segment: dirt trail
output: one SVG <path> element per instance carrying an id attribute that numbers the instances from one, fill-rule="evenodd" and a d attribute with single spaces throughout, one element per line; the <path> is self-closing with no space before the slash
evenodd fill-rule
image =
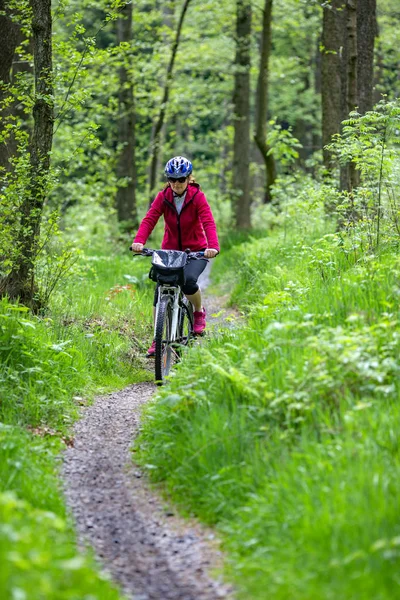
<path id="1" fill-rule="evenodd" d="M 97 398 L 93 405 L 84 410 L 83 416 L 74 429 L 74 446 L 65 451 L 63 473 L 67 503 L 74 517 L 82 547 L 90 545 L 104 568 L 131 600 L 214 600 L 233 597 L 232 589 L 216 574 L 222 570 L 222 555 L 212 533 L 198 524 L 177 517 L 150 488 L 140 470 L 133 465 L 130 448 L 139 428 L 141 408 L 157 390 L 153 383 L 142 383 L 127 388 L 119 392 Z M 209 314 L 221 311 L 218 300 L 206 301 Z M 206 287 L 208 274 L 206 273 L 201 288 Z M 209 321 L 220 321 L 226 314 Z"/>

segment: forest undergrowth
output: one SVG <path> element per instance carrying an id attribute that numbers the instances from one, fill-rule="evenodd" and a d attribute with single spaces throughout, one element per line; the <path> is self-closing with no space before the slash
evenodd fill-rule
<path id="1" fill-rule="evenodd" d="M 1 300 L 0 308 L 0 597 L 8 600 L 71 599 L 118 599 L 120 594 L 105 576 L 99 574 L 91 556 L 78 553 L 75 534 L 66 510 L 58 477 L 60 454 L 67 444 L 73 443 L 70 426 L 78 416 L 78 409 L 91 401 L 93 395 L 124 387 L 128 384 L 150 379 L 151 375 L 139 357 L 150 333 L 151 290 L 143 265 L 133 264 L 131 257 L 121 255 L 106 247 L 101 255 L 97 252 L 82 257 L 75 274 L 54 295 L 49 309 L 42 315 L 34 316 L 24 307 Z"/>
<path id="2" fill-rule="evenodd" d="M 167 494 L 186 512 L 216 527 L 222 535 L 228 556 L 227 575 L 237 583 L 240 597 L 253 600 L 276 599 L 390 599 L 399 596 L 400 525 L 397 506 L 400 491 L 399 428 L 399 376 L 400 324 L 399 320 L 400 264 L 396 235 L 378 248 L 368 247 L 368 220 L 337 232 L 333 222 L 311 211 L 301 213 L 298 201 L 293 203 L 289 229 L 284 219 L 271 234 L 239 244 L 232 237 L 213 267 L 217 283 L 226 289 L 229 279 L 232 303 L 246 314 L 246 326 L 221 331 L 190 351 L 152 404 L 146 408 L 144 426 L 135 454 L 155 482 L 161 482 Z"/>
<path id="3" fill-rule="evenodd" d="M 99 574 L 92 557 L 77 552 L 76 537 L 59 490 L 60 451 L 73 442 L 71 425 L 94 396 L 154 377 L 143 357 L 152 335 L 152 285 L 147 278 L 148 260 L 131 261 L 127 248 L 158 187 L 166 184 L 162 165 L 173 156 L 187 156 L 211 206 L 222 242 L 221 256 L 214 262 L 213 289 L 243 312 L 246 324 L 218 332 L 190 348 L 148 411 L 136 454 L 151 476 L 187 512 L 218 528 L 228 554 L 227 577 L 235 580 L 244 600 L 341 598 L 385 600 L 399 596 L 398 447 L 400 240 L 400 134 L 398 0 L 359 2 L 217 2 L 103 2 L 8 0 L 1 7 L 0 116 L 0 599 L 17 600 L 119 598 L 118 591 Z M 148 243 L 158 248 L 161 230 Z"/>
<path id="4" fill-rule="evenodd" d="M 230 289 L 230 301 L 246 316 L 246 325 L 220 330 L 188 350 L 166 385 L 147 409 L 135 457 L 183 510 L 214 526 L 222 536 L 227 556 L 227 577 L 236 582 L 241 598 L 256 600 L 268 597 L 280 599 L 392 598 L 397 596 L 400 534 L 397 512 L 399 472 L 398 446 L 399 332 L 400 259 L 398 253 L 397 211 L 380 222 L 378 245 L 374 211 L 345 228 L 337 229 L 337 220 L 327 216 L 327 206 L 340 203 L 336 189 L 327 184 L 288 174 L 277 186 L 274 194 L 282 209 L 261 205 L 256 212 L 259 229 L 248 234 L 223 235 L 221 255 L 213 262 L 214 292 L 225 296 Z M 103 244 L 97 231 L 98 245 L 83 252 L 70 277 L 54 292 L 47 312 L 34 316 L 23 307 L 3 299 L 0 305 L 0 454 L 0 557 L 1 561 L 0 596 L 13 599 L 119 598 L 118 591 L 98 573 L 92 558 L 77 552 L 75 535 L 63 503 L 58 476 L 60 451 L 70 442 L 71 427 L 80 406 L 87 404 L 94 395 L 153 377 L 141 357 L 151 336 L 152 285 L 147 276 L 148 261 L 133 260 L 125 250 Z M 360 190 L 361 206 L 365 206 L 365 190 Z"/>

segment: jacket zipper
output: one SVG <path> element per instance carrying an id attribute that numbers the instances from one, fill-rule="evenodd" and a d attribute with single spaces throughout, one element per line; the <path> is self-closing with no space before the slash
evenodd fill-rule
<path id="1" fill-rule="evenodd" d="M 198 192 L 198 190 L 197 190 L 191 199 L 182 207 L 181 212 L 181 213 L 178 213 L 178 212 L 175 205 L 170 202 L 164 196 L 164 202 L 175 210 L 177 217 L 178 240 L 180 250 L 183 251 L 182 244 L 181 236 L 180 217 L 182 213 L 184 209 L 185 208 L 191 203 Z"/>

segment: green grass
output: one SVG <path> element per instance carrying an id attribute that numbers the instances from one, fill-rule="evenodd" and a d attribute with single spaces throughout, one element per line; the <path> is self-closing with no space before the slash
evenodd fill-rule
<path id="1" fill-rule="evenodd" d="M 55 467 L 56 452 L 60 451 L 60 443 L 55 440 L 50 442 L 31 435 L 16 427 L 0 425 L 0 585 L 1 597 L 5 599 L 18 599 L 41 600 L 45 598 L 74 600 L 99 598 L 106 600 L 117 600 L 120 596 L 110 583 L 98 574 L 93 559 L 88 556 L 78 555 L 74 543 L 74 534 L 65 514 L 63 503 L 58 490 L 59 484 Z"/>
<path id="2" fill-rule="evenodd" d="M 45 598 L 68 600 L 116 599 L 122 597 L 105 578 L 100 576 L 92 558 L 77 552 L 74 532 L 66 513 L 58 478 L 58 455 L 69 435 L 71 423 L 78 417 L 78 406 L 89 401 L 95 394 L 152 378 L 140 356 L 151 333 L 151 309 L 152 285 L 147 283 L 148 264 L 135 262 L 125 256 L 109 255 L 82 258 L 79 271 L 53 298 L 48 312 L 40 317 L 34 317 L 23 307 L 1 300 L 0 306 L 0 597 L 9 600 L 41 600 Z"/>
<path id="3" fill-rule="evenodd" d="M 221 255 L 218 269 L 231 268 L 226 278 L 236 283 L 231 298 L 247 315 L 247 326 L 220 334 L 189 351 L 168 385 L 149 408 L 137 454 L 155 481 L 164 482 L 167 491 L 185 510 L 220 528 L 229 557 L 228 573 L 238 584 L 243 598 L 264 599 L 266 591 L 270 599 L 399 598 L 400 521 L 396 505 L 400 492 L 398 443 L 400 371 L 398 360 L 400 345 L 400 325 L 398 301 L 400 290 L 400 261 L 396 252 L 388 248 L 378 256 L 363 255 L 351 241 L 331 232 L 321 238 L 292 238 L 284 240 L 279 232 L 273 237 L 233 246 L 226 259 Z"/>

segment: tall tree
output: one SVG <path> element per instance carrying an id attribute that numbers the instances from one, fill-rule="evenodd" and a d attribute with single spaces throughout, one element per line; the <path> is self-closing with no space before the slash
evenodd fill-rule
<path id="1" fill-rule="evenodd" d="M 18 252 L 16 260 L 9 275 L 0 283 L 0 292 L 12 298 L 18 298 L 28 305 L 33 306 L 35 293 L 34 269 L 38 251 L 40 231 L 43 207 L 47 193 L 53 133 L 53 112 L 52 51 L 52 29 L 51 0 L 30 0 L 32 12 L 32 24 L 35 83 L 33 113 L 34 125 L 30 143 L 30 150 L 29 169 L 23 198 L 20 209 L 20 222 L 19 235 L 16 241 Z"/>
<path id="2" fill-rule="evenodd" d="M 321 97 L 321 54 L 320 50 L 321 44 L 321 37 L 319 37 L 315 46 L 314 56 L 312 62 L 312 67 L 314 71 L 314 92 L 316 97 Z M 316 150 L 321 148 L 321 128 L 316 128 L 313 133 L 312 138 L 312 148 L 313 152 Z"/>
<path id="3" fill-rule="evenodd" d="M 359 112 L 362 114 L 372 109 L 373 105 L 374 55 L 374 45 L 378 32 L 376 12 L 376 0 L 357 0 L 357 54 L 358 58 L 357 65 L 358 101 Z"/>
<path id="4" fill-rule="evenodd" d="M 323 4 L 323 13 L 321 63 L 321 88 L 322 110 L 322 138 L 324 163 L 327 169 L 331 168 L 332 157 L 330 153 L 325 146 L 330 143 L 332 136 L 340 131 L 341 123 L 343 117 L 342 108 L 342 79 L 341 75 L 343 68 L 343 41 L 344 21 L 343 0 L 332 0 Z"/>
<path id="5" fill-rule="evenodd" d="M 358 105 L 358 55 L 357 32 L 357 4 L 358 0 L 347 0 L 345 7 L 345 18 L 344 41 L 343 54 L 345 61 L 346 68 L 342 72 L 342 119 L 345 119 L 349 113 L 357 109 Z M 340 185 L 341 189 L 351 192 L 359 185 L 360 179 L 354 163 L 350 161 L 348 164 L 340 166 Z"/>
<path id="6" fill-rule="evenodd" d="M 347 114 L 355 110 L 358 105 L 358 83 L 357 79 L 358 65 L 358 59 L 357 28 L 357 0 L 347 0 L 346 5 L 346 35 L 347 73 L 347 83 L 343 87 L 343 93 L 347 101 Z"/>
<path id="7" fill-rule="evenodd" d="M 234 123 L 233 170 L 233 193 L 235 205 L 235 215 L 236 227 L 240 229 L 247 229 L 251 227 L 250 210 L 249 175 L 250 145 L 250 63 L 251 27 L 251 19 L 252 13 L 250 0 L 237 0 L 235 73 L 233 101 L 234 109 L 233 119 Z"/>
<path id="8" fill-rule="evenodd" d="M 324 163 L 328 169 L 332 158 L 324 146 L 331 141 L 332 135 L 340 132 L 341 122 L 356 108 L 362 113 L 372 108 L 374 40 L 377 32 L 376 19 L 376 0 L 333 0 L 323 4 L 322 59 L 322 83 L 321 87 L 322 101 L 322 140 L 324 148 Z M 341 171 L 341 188 L 350 190 L 358 185 L 358 175 L 352 166 Z"/>
<path id="9" fill-rule="evenodd" d="M 150 149 L 150 166 L 149 183 L 150 203 L 153 199 L 157 179 L 158 159 L 160 148 L 160 142 L 161 132 L 164 124 L 172 80 L 174 64 L 179 45 L 184 19 L 187 11 L 190 4 L 191 0 L 185 0 L 183 5 L 181 11 L 171 52 L 171 54 L 167 70 L 162 99 L 161 99 L 159 115 L 155 122 Z"/>
<path id="10" fill-rule="evenodd" d="M 127 223 L 131 227 L 136 225 L 137 219 L 136 196 L 135 130 L 135 112 L 134 89 L 131 64 L 132 51 L 130 46 L 132 39 L 132 3 L 127 3 L 121 11 L 121 15 L 117 22 L 117 40 L 119 45 L 123 45 L 122 56 L 122 63 L 119 69 L 119 85 L 118 98 L 119 108 L 118 131 L 118 141 L 121 148 L 117 164 L 117 178 L 124 183 L 118 187 L 116 198 L 118 220 Z"/>
<path id="11" fill-rule="evenodd" d="M 263 25 L 261 37 L 261 46 L 260 61 L 257 85 L 256 97 L 255 131 L 254 140 L 259 150 L 265 165 L 266 177 L 264 202 L 271 202 L 271 187 L 275 181 L 276 177 L 276 167 L 274 157 L 269 152 L 270 149 L 267 143 L 268 96 L 269 60 L 271 48 L 271 24 L 273 0 L 265 0 L 263 12 Z"/>
<path id="12" fill-rule="evenodd" d="M 13 11 L 5 0 L 0 0 L 0 106 L 6 99 L 8 95 L 8 87 L 12 79 L 12 68 L 16 49 L 23 39 L 20 26 L 17 20 L 17 14 Z M 15 141 L 11 133 L 4 142 L 0 143 L 0 167 L 9 170 L 10 166 L 9 160 L 15 153 Z M 0 113 L 1 121 L 5 122 L 5 118 L 12 112 L 12 106 L 7 108 L 3 108 Z"/>

